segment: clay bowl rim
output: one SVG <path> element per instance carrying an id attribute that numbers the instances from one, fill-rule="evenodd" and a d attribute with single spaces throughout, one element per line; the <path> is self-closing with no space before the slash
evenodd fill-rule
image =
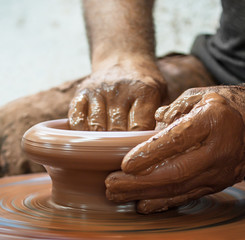
<path id="1" fill-rule="evenodd" d="M 103 157 L 105 164 L 111 163 L 111 169 L 116 165 L 118 165 L 118 160 L 111 160 L 114 159 L 121 159 L 135 146 L 149 139 L 157 133 L 157 131 L 141 131 L 105 132 L 68 130 L 60 129 L 61 128 L 68 128 L 68 119 L 60 119 L 58 120 L 53 120 L 39 123 L 30 128 L 24 135 L 22 139 L 22 148 L 27 156 L 27 157 L 40 164 L 54 166 L 63 166 L 63 168 L 74 168 L 78 167 L 78 164 L 84 164 L 84 168 L 92 169 L 95 162 L 96 161 L 91 159 L 94 159 Z M 87 162 L 86 158 L 90 158 L 91 162 Z"/>
<path id="2" fill-rule="evenodd" d="M 134 143 L 137 138 L 149 138 L 159 132 L 155 130 L 139 131 L 86 131 L 72 130 L 68 129 L 68 119 L 58 119 L 56 120 L 45 121 L 35 125 L 26 131 L 22 138 L 22 142 L 33 146 L 47 148 L 59 148 L 59 146 L 66 149 L 70 145 L 80 148 L 85 147 L 103 147 L 130 146 L 134 146 Z M 66 127 L 66 129 L 63 128 Z"/>

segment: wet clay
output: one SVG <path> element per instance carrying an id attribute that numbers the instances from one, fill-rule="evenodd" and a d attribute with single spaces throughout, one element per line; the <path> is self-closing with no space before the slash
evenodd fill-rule
<path id="1" fill-rule="evenodd" d="M 156 133 L 155 131 L 121 132 L 99 132 L 77 131 L 69 130 L 68 121 L 65 119 L 45 122 L 36 125 L 25 133 L 22 143 L 23 149 L 29 159 L 35 162 L 43 165 L 46 169 L 52 180 L 52 201 L 56 204 L 64 206 L 86 210 L 110 212 L 114 212 L 121 211 L 126 212 L 135 211 L 134 203 L 116 204 L 107 200 L 105 196 L 105 186 L 104 182 L 107 175 L 111 172 L 120 169 L 121 162 L 126 153 L 138 144 L 146 140 Z"/>
<path id="2" fill-rule="evenodd" d="M 122 163 L 122 171 L 113 173 L 106 179 L 107 193 L 107 197 L 111 200 L 119 202 L 139 200 L 137 207 L 138 211 L 145 214 L 153 212 L 164 211 L 171 207 L 180 205 L 192 199 L 196 199 L 204 195 L 217 192 L 242 180 L 245 174 L 245 158 L 244 151 L 245 147 L 244 100 L 240 96 L 244 96 L 245 91 L 239 86 L 239 96 L 228 98 L 231 94 L 231 88 L 227 87 L 208 91 L 203 91 L 206 89 L 188 91 L 181 96 L 174 102 L 170 106 L 161 108 L 156 112 L 156 120 L 160 122 L 156 129 L 164 129 L 150 139 L 134 148 L 126 155 Z M 236 86 L 232 90 L 238 89 Z M 225 96 L 225 89 L 227 92 Z"/>
<path id="3" fill-rule="evenodd" d="M 211 235 L 213 240 L 228 239 L 244 240 L 245 229 L 245 187 L 244 182 L 215 195 L 206 196 L 187 205 L 158 214 L 142 215 L 136 213 L 92 211 L 84 211 L 79 209 L 61 206 L 53 203 L 50 198 L 52 186 L 50 178 L 47 174 L 31 174 L 0 179 L 0 186 L 1 190 L 0 201 L 0 213 L 1 217 L 0 226 L 0 239 L 75 239 L 132 239 L 145 240 L 158 239 L 185 240 L 194 239 L 203 240 L 210 239 Z"/>

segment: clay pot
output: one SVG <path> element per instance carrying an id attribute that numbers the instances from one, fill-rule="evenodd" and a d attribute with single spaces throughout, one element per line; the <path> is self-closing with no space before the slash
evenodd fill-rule
<path id="1" fill-rule="evenodd" d="M 118 204 L 113 203 L 107 200 L 105 196 L 105 187 L 104 180 L 109 173 L 120 169 L 121 162 L 125 154 L 136 145 L 148 139 L 157 132 L 153 131 L 117 132 L 103 132 L 79 131 L 69 130 L 68 119 L 63 119 L 44 122 L 36 125 L 31 128 L 24 134 L 22 142 L 22 147 L 28 158 L 35 162 L 43 165 L 46 169 L 52 180 L 52 194 L 51 198 L 53 203 L 64 206 L 86 210 L 105 211 L 121 211 L 125 212 L 130 211 L 134 211 L 134 203 Z"/>

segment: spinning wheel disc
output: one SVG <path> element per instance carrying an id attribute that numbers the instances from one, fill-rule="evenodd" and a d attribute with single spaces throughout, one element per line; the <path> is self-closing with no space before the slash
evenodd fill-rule
<path id="1" fill-rule="evenodd" d="M 48 174 L 32 174 L 30 175 L 11 177 L 0 179 L 0 239 L 39 239 L 106 239 L 110 238 L 129 239 L 206 239 L 211 236 L 214 239 L 245 239 L 245 183 L 241 183 L 227 189 L 217 194 L 207 196 L 181 207 L 173 209 L 163 213 L 148 215 L 147 216 L 134 213 L 113 213 L 94 211 L 83 211 L 79 209 L 69 208 L 56 205 L 50 200 L 51 190 L 51 182 Z"/>

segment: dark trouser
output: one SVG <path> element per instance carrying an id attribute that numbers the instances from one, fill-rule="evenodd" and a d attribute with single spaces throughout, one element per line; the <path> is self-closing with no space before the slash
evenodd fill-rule
<path id="1" fill-rule="evenodd" d="M 191 49 L 191 53 L 200 59 L 212 75 L 213 75 L 217 82 L 217 84 L 228 84 L 226 85 L 235 84 L 240 84 L 245 82 L 245 0 L 222 0 L 222 4 L 223 10 L 220 21 L 220 26 L 215 35 L 201 35 L 197 37 Z"/>

